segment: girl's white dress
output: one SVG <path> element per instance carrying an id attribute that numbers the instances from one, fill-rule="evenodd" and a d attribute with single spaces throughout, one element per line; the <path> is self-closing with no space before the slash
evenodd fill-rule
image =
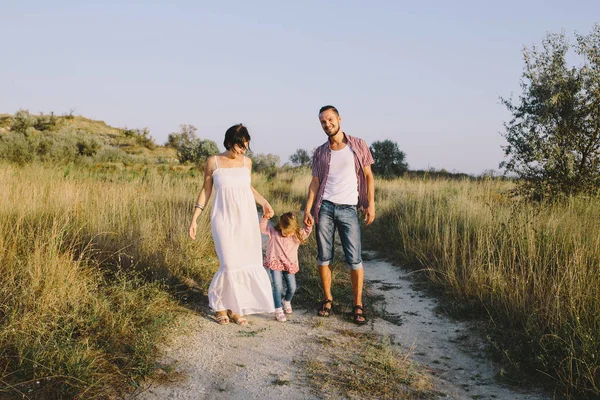
<path id="1" fill-rule="evenodd" d="M 251 175 L 244 158 L 244 166 L 235 168 L 217 168 L 213 173 L 214 198 L 211 214 L 212 234 L 220 266 L 213 278 L 208 293 L 210 307 L 215 311 L 230 310 L 241 315 L 274 311 L 274 304 L 269 276 L 262 264 L 262 243 L 254 197 L 251 188 Z"/>

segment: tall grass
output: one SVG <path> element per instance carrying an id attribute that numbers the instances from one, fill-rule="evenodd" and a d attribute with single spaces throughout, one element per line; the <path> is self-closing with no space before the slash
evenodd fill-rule
<path id="1" fill-rule="evenodd" d="M 173 171 L 168 165 L 156 166 L 136 165 L 129 167 L 35 164 L 22 165 L 0 164 L 0 395 L 45 399 L 56 398 L 104 398 L 122 394 L 131 389 L 131 385 L 152 371 L 156 364 L 158 346 L 165 338 L 176 317 L 188 308 L 197 309 L 206 305 L 206 291 L 218 264 L 212 241 L 208 210 L 199 218 L 197 239 L 193 243 L 186 235 L 194 201 L 202 185 L 202 172 L 194 169 Z M 271 178 L 258 174 L 253 175 L 253 184 L 271 203 L 278 214 L 301 209 L 310 178 L 306 172 L 289 171 Z M 316 246 L 313 238 L 301 251 L 302 264 L 298 302 L 312 306 L 321 296 L 315 262 Z M 350 285 L 345 273 L 341 275 L 334 287 L 341 298 L 348 297 Z"/>
<path id="2" fill-rule="evenodd" d="M 200 235 L 196 242 L 187 241 L 185 229 L 191 212 L 190 205 L 199 188 L 198 180 L 189 176 L 162 174 L 158 169 L 107 173 L 99 170 L 31 165 L 20 168 L 3 164 L 0 169 L 0 358 L 0 392 L 36 398 L 96 398 L 110 396 L 128 390 L 131 383 L 151 370 L 155 362 L 157 345 L 163 339 L 179 308 L 173 295 L 192 283 L 203 291 L 216 267 L 207 216 L 203 216 L 199 222 Z"/>
<path id="3" fill-rule="evenodd" d="M 519 202 L 508 197 L 510 183 L 490 180 L 478 181 L 446 181 L 398 180 L 391 182 L 377 182 L 378 215 L 373 227 L 366 231 L 370 243 L 406 261 L 417 263 L 426 269 L 430 278 L 454 300 L 446 302 L 465 311 L 484 313 L 496 329 L 498 345 L 519 373 L 532 366 L 553 378 L 568 393 L 600 394 L 600 295 L 600 198 L 572 198 L 568 202 L 544 205 Z"/>

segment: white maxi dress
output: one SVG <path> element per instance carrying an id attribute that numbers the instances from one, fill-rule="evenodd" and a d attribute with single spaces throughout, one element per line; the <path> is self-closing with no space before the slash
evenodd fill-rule
<path id="1" fill-rule="evenodd" d="M 213 172 L 214 199 L 211 214 L 211 224 L 213 238 L 220 265 L 210 284 L 208 295 L 210 308 L 215 311 L 230 310 L 241 315 L 275 311 L 270 280 L 262 261 L 262 244 L 254 197 L 251 188 L 251 175 L 244 158 L 244 166 L 235 168 L 218 168 Z"/>

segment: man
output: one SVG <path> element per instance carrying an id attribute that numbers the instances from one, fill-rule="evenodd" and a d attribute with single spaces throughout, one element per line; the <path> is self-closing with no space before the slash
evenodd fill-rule
<path id="1" fill-rule="evenodd" d="M 318 249 L 318 259 L 319 271 L 325 297 L 319 309 L 319 315 L 325 317 L 330 316 L 333 299 L 331 291 L 332 276 L 331 265 L 333 259 L 335 230 L 339 233 L 347 265 L 350 270 L 354 300 L 353 321 L 359 325 L 366 322 L 362 306 L 362 295 L 364 275 L 361 253 L 360 225 L 358 211 L 364 212 L 364 220 L 367 225 L 371 224 L 375 217 L 374 188 L 374 179 L 371 166 L 374 162 L 369 148 L 364 140 L 347 135 L 340 129 L 341 118 L 335 106 L 328 105 L 320 108 L 319 117 L 322 128 L 328 137 L 328 141 L 316 149 L 313 156 L 312 171 L 313 177 L 309 187 L 305 209 L 304 223 L 309 226 L 316 222 L 316 234 Z"/>

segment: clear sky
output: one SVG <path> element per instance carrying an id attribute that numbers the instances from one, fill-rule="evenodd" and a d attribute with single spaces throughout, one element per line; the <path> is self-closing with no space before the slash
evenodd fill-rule
<path id="1" fill-rule="evenodd" d="M 391 139 L 406 153 L 410 169 L 432 168 L 477 174 L 489 169 L 497 169 L 503 158 L 501 130 L 510 116 L 499 102 L 499 97 L 518 96 L 523 63 L 522 47 L 540 43 L 546 32 L 589 33 L 596 22 L 600 22 L 600 2 L 594 1 L 301 1 L 99 1 L 95 2 L 4 0 L 0 11 L 0 113 L 13 113 L 22 108 L 34 113 L 70 113 L 104 121 L 115 127 L 148 128 L 158 143 L 165 144 L 168 133 L 178 131 L 181 124 L 194 124 L 200 137 L 216 141 L 222 149 L 223 134 L 229 126 L 241 122 L 249 127 L 254 152 L 278 154 L 285 163 L 297 148 L 312 149 L 327 139 L 318 122 L 317 111 L 324 104 L 335 104 L 342 117 L 342 129 L 369 142 Z"/>

